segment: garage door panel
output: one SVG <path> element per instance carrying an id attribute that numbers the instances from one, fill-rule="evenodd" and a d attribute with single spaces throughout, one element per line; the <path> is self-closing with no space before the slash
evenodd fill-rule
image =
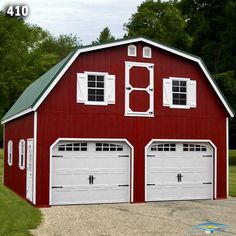
<path id="1" fill-rule="evenodd" d="M 213 148 L 207 143 L 171 143 L 155 142 L 149 146 L 147 150 L 147 162 L 146 197 L 147 201 L 175 200 L 200 199 L 211 199 L 213 196 Z"/>
<path id="2" fill-rule="evenodd" d="M 64 142 L 60 143 L 53 148 L 52 163 L 51 204 L 55 205 L 66 204 L 77 204 L 119 202 L 128 202 L 130 199 L 130 158 L 129 147 L 125 144 L 121 142 L 99 142 L 99 145 L 95 142 L 83 142 L 87 151 L 79 152 L 78 149 L 79 143 L 70 141 L 72 142 Z M 68 152 L 65 151 L 61 152 L 58 150 L 68 148 Z M 72 151 L 76 148 L 77 151 Z"/>

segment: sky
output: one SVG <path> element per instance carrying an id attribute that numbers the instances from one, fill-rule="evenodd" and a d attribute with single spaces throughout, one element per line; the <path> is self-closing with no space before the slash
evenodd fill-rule
<path id="1" fill-rule="evenodd" d="M 29 8 L 29 16 L 26 18 L 26 22 L 37 25 L 57 36 L 63 34 L 69 35 L 67 34 L 77 35 L 81 40 L 83 45 L 89 44 L 98 38 L 100 32 L 107 26 L 110 28 L 112 35 L 116 38 L 122 38 L 125 33 L 123 29 L 123 24 L 127 23 L 132 14 L 136 12 L 138 7 L 144 0 L 28 0 L 22 1 L 16 0 L 10 1 L 4 0 L 0 0 L 0 9 L 4 10 L 6 5 L 15 4 L 13 5 L 22 4 L 26 4 Z"/>

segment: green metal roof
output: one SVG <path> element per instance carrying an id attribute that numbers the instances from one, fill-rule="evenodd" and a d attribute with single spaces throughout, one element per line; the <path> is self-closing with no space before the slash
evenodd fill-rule
<path id="1" fill-rule="evenodd" d="M 56 77 L 64 67 L 75 52 L 72 52 L 66 57 L 44 74 L 36 80 L 30 85 L 29 85 L 21 95 L 10 109 L 5 115 L 2 119 L 2 121 L 6 120 L 15 115 L 28 109 L 33 107 L 34 105 L 40 98 L 48 87 L 54 80 Z"/>

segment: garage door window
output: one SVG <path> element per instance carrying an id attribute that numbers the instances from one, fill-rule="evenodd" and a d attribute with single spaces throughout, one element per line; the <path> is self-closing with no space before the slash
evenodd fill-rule
<path id="1" fill-rule="evenodd" d="M 183 144 L 183 151 L 203 151 L 203 152 L 207 151 L 207 149 L 205 145 L 193 144 Z"/>
<path id="2" fill-rule="evenodd" d="M 75 142 L 77 143 L 72 143 L 62 144 L 58 146 L 58 151 L 87 151 L 87 143 L 81 142 L 83 143 L 79 142 Z"/>
<path id="3" fill-rule="evenodd" d="M 121 145 L 114 144 L 110 143 L 96 143 L 96 151 L 123 151 L 123 146 Z"/>
<path id="4" fill-rule="evenodd" d="M 156 144 L 151 146 L 151 151 L 176 151 L 176 144 L 172 143 L 166 143 L 164 144 Z"/>

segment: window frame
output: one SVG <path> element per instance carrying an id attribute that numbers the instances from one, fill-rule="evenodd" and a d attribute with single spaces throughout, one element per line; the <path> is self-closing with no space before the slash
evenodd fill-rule
<path id="1" fill-rule="evenodd" d="M 108 105 L 106 90 L 106 84 L 108 73 L 106 72 L 93 72 L 85 71 L 84 73 L 86 76 L 87 91 L 87 95 L 86 100 L 84 104 L 87 105 Z M 104 89 L 103 87 L 104 91 L 104 101 L 89 101 L 88 98 L 88 89 L 89 91 L 88 82 L 88 77 L 89 75 L 96 76 L 104 76 Z"/>
<path id="2" fill-rule="evenodd" d="M 11 140 L 8 141 L 7 150 L 7 162 L 9 166 L 12 166 L 13 164 L 13 141 Z"/>
<path id="3" fill-rule="evenodd" d="M 151 47 L 146 46 L 144 47 L 143 48 L 143 58 L 152 58 L 152 51 Z M 149 50 L 149 55 L 145 55 L 145 50 Z"/>
<path id="4" fill-rule="evenodd" d="M 25 169 L 25 162 L 26 150 L 26 146 L 25 148 L 26 143 L 24 139 L 21 139 L 19 142 L 19 162 L 18 164 L 20 169 L 23 170 Z M 23 151 L 22 148 L 22 146 L 23 147 Z M 22 145 L 23 142 L 23 146 Z M 22 166 L 21 164 L 22 162 Z"/>
<path id="5" fill-rule="evenodd" d="M 170 108 L 189 109 L 190 109 L 189 98 L 189 84 L 190 78 L 173 77 L 168 78 L 171 80 L 171 97 Z M 177 81 L 181 82 L 182 81 L 186 82 L 186 105 L 174 104 L 173 103 L 173 92 L 174 94 L 173 87 L 173 81 Z"/>
<path id="6" fill-rule="evenodd" d="M 127 46 L 129 47 L 127 48 L 128 52 L 128 56 L 135 57 L 137 56 L 137 47 L 134 45 L 132 44 Z M 130 51 L 131 48 L 134 49 L 134 54 L 131 54 Z"/>

